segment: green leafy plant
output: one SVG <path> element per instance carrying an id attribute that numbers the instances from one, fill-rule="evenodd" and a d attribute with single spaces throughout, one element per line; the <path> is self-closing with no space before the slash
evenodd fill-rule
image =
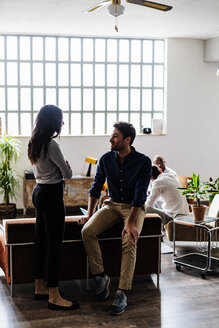
<path id="1" fill-rule="evenodd" d="M 185 195 L 188 199 L 192 199 L 196 201 L 197 206 L 200 207 L 200 203 L 201 199 L 205 199 L 206 194 L 206 190 L 205 185 L 203 185 L 200 181 L 200 176 L 193 173 L 192 175 L 192 179 L 188 182 L 188 187 L 186 188 L 178 188 L 182 194 L 183 195 Z"/>
<path id="2" fill-rule="evenodd" d="M 219 194 L 219 179 L 218 177 L 215 181 L 210 177 L 208 182 L 204 182 L 204 188 L 207 193 L 209 198 L 209 202 L 211 203 L 213 199 L 216 194 Z"/>
<path id="3" fill-rule="evenodd" d="M 16 198 L 15 192 L 17 187 L 19 186 L 19 178 L 17 174 L 12 167 L 12 164 L 17 161 L 20 155 L 21 151 L 21 145 L 20 141 L 13 137 L 7 135 L 3 135 L 0 140 L 0 194 L 3 195 L 3 203 L 8 205 L 12 197 Z"/>

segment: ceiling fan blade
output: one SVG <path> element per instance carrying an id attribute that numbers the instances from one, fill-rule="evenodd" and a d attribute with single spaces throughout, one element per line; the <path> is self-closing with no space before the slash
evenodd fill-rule
<path id="1" fill-rule="evenodd" d="M 95 5 L 84 11 L 82 12 L 85 13 L 92 13 L 94 11 L 99 9 L 103 7 L 111 2 L 111 0 L 104 0 Z"/>
<path id="2" fill-rule="evenodd" d="M 163 11 L 168 11 L 172 9 L 172 6 L 170 6 L 163 4 L 149 1 L 139 0 L 125 0 L 129 3 L 140 5 Z"/>

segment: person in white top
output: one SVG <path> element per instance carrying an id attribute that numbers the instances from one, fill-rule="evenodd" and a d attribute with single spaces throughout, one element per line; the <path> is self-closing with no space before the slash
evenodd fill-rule
<path id="1" fill-rule="evenodd" d="M 160 172 L 159 168 L 153 164 L 152 169 L 152 175 L 151 179 L 152 183 L 152 187 L 149 198 L 146 200 L 147 213 L 156 213 L 160 215 L 162 220 L 163 225 L 167 224 L 171 220 L 177 215 L 185 215 L 189 214 L 189 206 L 185 196 L 182 196 L 180 192 L 177 188 L 181 187 L 177 178 L 173 174 L 169 173 L 164 174 Z M 158 200 L 162 202 L 162 208 L 163 209 L 159 210 L 153 207 Z"/>
<path id="2" fill-rule="evenodd" d="M 168 167 L 164 164 L 166 164 L 165 160 L 161 157 L 162 156 L 156 155 L 153 160 L 152 163 L 158 167 L 161 172 L 166 174 L 169 173 L 177 177 L 177 173 L 172 169 Z"/>

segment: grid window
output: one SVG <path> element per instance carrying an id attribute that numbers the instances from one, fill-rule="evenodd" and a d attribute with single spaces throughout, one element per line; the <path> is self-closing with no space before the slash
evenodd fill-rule
<path id="1" fill-rule="evenodd" d="M 165 86 L 164 82 L 165 44 L 164 40 L 92 37 L 34 35 L 8 35 L 0 35 L 0 117 L 2 124 L 2 132 L 21 135 L 30 135 L 38 111 L 45 104 L 54 104 L 60 107 L 63 111 L 64 126 L 61 134 L 72 135 L 99 135 L 111 133 L 113 123 L 117 120 L 130 121 L 135 127 L 138 134 L 142 127 L 151 127 L 153 118 L 163 118 Z"/>

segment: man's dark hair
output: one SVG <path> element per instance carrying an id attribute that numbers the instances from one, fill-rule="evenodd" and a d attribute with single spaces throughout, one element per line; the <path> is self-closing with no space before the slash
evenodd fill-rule
<path id="1" fill-rule="evenodd" d="M 157 179 L 157 178 L 161 173 L 159 169 L 156 165 L 152 165 L 152 174 L 151 178 L 155 179 L 153 180 Z"/>
<path id="2" fill-rule="evenodd" d="M 125 122 L 121 121 L 113 123 L 115 124 L 112 126 L 117 129 L 122 133 L 123 137 L 123 139 L 128 138 L 126 137 L 131 137 L 130 144 L 131 146 L 135 138 L 136 134 L 136 132 L 134 126 L 130 123 Z"/>

